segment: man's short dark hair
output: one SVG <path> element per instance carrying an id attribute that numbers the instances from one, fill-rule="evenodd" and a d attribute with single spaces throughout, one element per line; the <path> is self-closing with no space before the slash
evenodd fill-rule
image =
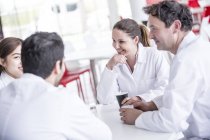
<path id="1" fill-rule="evenodd" d="M 192 29 L 193 23 L 192 15 L 189 9 L 186 5 L 182 4 L 179 3 L 173 0 L 167 0 L 159 3 L 144 7 L 143 9 L 145 13 L 156 17 L 165 23 L 165 25 L 167 28 L 170 27 L 175 20 L 179 20 L 181 23 L 182 24 L 181 29 L 183 31 L 188 31 Z"/>
<path id="2" fill-rule="evenodd" d="M 62 40 L 60 36 L 56 33 L 40 32 L 36 32 L 38 33 L 33 34 L 24 40 L 22 47 L 21 57 L 23 69 L 24 73 L 31 73 L 35 75 L 39 76 L 45 79 L 46 78 L 50 75 L 55 65 L 57 60 L 62 60 L 64 56 L 64 45 Z"/>

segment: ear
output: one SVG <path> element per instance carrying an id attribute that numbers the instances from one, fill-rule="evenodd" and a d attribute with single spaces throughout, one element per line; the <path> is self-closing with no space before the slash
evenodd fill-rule
<path id="1" fill-rule="evenodd" d="M 4 67 L 4 62 L 5 62 L 3 58 L 0 58 L 0 65 Z"/>
<path id="2" fill-rule="evenodd" d="M 139 37 L 137 35 L 133 40 L 136 45 L 139 43 Z"/>
<path id="3" fill-rule="evenodd" d="M 180 20 L 175 20 L 173 24 L 173 33 L 176 33 L 181 30 L 181 28 L 182 24 L 181 24 Z"/>
<path id="4" fill-rule="evenodd" d="M 59 74 L 65 70 L 65 68 L 64 61 L 62 60 L 58 60 L 55 65 L 54 69 L 54 73 L 57 74 Z"/>

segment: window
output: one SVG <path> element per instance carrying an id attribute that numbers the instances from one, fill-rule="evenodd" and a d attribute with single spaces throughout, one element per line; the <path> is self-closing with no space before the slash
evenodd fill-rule
<path id="1" fill-rule="evenodd" d="M 58 14 L 59 13 L 61 12 L 60 9 L 59 5 L 54 5 L 56 6 L 52 6 L 52 11 Z"/>
<path id="2" fill-rule="evenodd" d="M 3 39 L 4 36 L 3 35 L 2 24 L 1 19 L 1 15 L 0 17 L 0 40 Z"/>

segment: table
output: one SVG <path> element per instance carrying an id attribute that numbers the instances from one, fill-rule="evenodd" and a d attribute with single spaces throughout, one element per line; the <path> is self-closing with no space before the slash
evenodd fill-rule
<path id="1" fill-rule="evenodd" d="M 88 48 L 78 51 L 74 51 L 70 53 L 69 53 L 68 57 L 65 58 L 65 62 L 67 63 L 71 61 L 85 60 L 86 59 L 90 61 L 90 66 L 93 76 L 94 84 L 96 88 L 98 81 L 98 79 L 96 69 L 96 62 L 101 59 L 107 59 L 112 57 L 116 52 L 112 47 L 108 46 L 103 48 L 100 47 Z"/>
<path id="2" fill-rule="evenodd" d="M 113 105 L 97 105 L 95 114 L 98 117 L 107 124 L 110 128 L 112 132 L 113 138 L 113 140 L 177 140 L 177 134 L 175 133 L 158 133 L 145 130 L 137 128 L 133 125 L 129 125 L 125 124 L 120 120 L 119 111 L 119 106 L 115 104 L 111 104 Z"/>

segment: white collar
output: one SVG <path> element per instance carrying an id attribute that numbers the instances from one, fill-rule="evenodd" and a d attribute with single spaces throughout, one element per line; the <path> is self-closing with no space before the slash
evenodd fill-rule
<path id="1" fill-rule="evenodd" d="M 146 51 L 144 46 L 140 43 L 138 45 L 138 50 L 136 58 L 137 56 L 137 62 L 142 63 L 146 63 Z"/>
<path id="2" fill-rule="evenodd" d="M 4 86 L 7 86 L 10 82 L 14 81 L 15 78 L 12 77 L 5 72 L 3 71 L 1 74 L 1 79 Z"/>
<path id="3" fill-rule="evenodd" d="M 183 49 L 189 46 L 192 42 L 196 40 L 197 37 L 196 36 L 191 30 L 184 38 L 180 44 L 178 49 L 177 52 L 178 53 Z"/>

